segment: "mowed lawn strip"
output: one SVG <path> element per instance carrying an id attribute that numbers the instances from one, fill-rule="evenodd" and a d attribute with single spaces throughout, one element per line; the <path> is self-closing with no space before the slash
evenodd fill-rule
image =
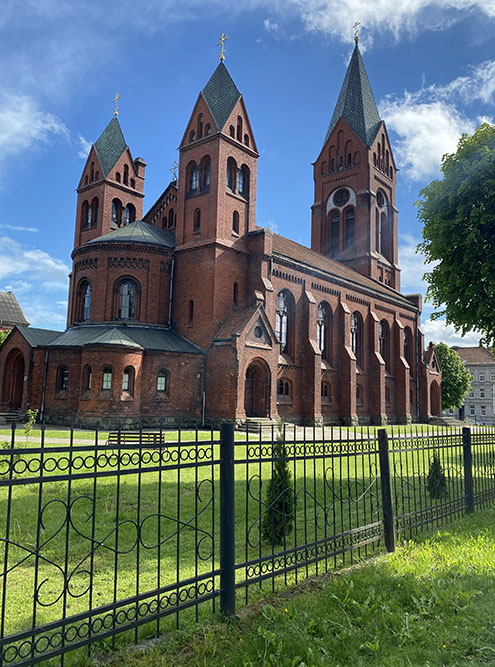
<path id="1" fill-rule="evenodd" d="M 151 667 L 156 665 L 247 666 L 346 666 L 373 665 L 388 666 L 487 665 L 495 663 L 495 510 L 489 509 L 466 517 L 423 540 L 401 544 L 393 555 L 382 556 L 337 575 L 323 578 L 320 585 L 311 582 L 297 590 L 272 597 L 268 602 L 240 612 L 239 621 L 222 623 L 219 618 L 199 625 L 191 624 L 179 631 L 168 634 L 161 644 L 151 649 L 117 654 L 106 664 Z"/>

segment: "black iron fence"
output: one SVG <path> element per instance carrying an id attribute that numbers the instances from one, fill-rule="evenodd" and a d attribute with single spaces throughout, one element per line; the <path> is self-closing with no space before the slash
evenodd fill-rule
<path id="1" fill-rule="evenodd" d="M 273 590 L 365 558 L 378 550 L 394 550 L 397 533 L 408 536 L 489 503 L 495 496 L 495 429 L 483 428 L 388 435 L 385 430 L 373 431 L 286 428 L 241 433 L 224 424 L 220 432 L 195 431 L 144 433 L 140 435 L 95 433 L 91 442 L 71 430 L 67 445 L 51 438 L 42 428 L 40 437 L 20 438 L 14 426 L 0 454 L 0 660 L 2 665 L 28 665 L 52 659 L 61 663 L 76 649 L 110 648 L 171 630 L 184 618 L 196 619 L 218 608 L 233 614 L 237 605 L 246 604 Z"/>

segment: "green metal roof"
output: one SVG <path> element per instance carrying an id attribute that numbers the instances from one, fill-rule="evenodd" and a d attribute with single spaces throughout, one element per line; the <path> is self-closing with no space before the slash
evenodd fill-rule
<path id="1" fill-rule="evenodd" d="M 378 132 L 381 122 L 377 107 L 359 48 L 356 43 L 346 74 L 329 127 L 325 139 L 325 144 L 341 116 L 363 142 L 367 146 L 371 146 Z"/>
<path id="2" fill-rule="evenodd" d="M 138 243 L 143 244 L 164 246 L 168 248 L 175 248 L 175 234 L 169 230 L 163 230 L 142 221 L 138 220 L 87 242 L 83 245 L 106 243 Z"/>
<path id="3" fill-rule="evenodd" d="M 105 179 L 127 147 L 118 119 L 114 116 L 94 145 L 103 173 Z"/>
<path id="4" fill-rule="evenodd" d="M 31 347 L 44 347 L 50 343 L 59 336 L 60 336 L 62 332 L 58 331 L 35 328 L 24 325 L 18 325 L 17 328 Z"/>
<path id="5" fill-rule="evenodd" d="M 222 130 L 228 118 L 241 95 L 223 62 L 220 62 L 210 79 L 202 91 L 203 96 L 208 106 L 218 130 Z"/>
<path id="6" fill-rule="evenodd" d="M 200 354 L 204 352 L 200 348 L 170 329 L 163 327 L 142 326 L 133 324 L 125 325 L 89 325 L 74 325 L 49 343 L 49 347 L 79 347 L 96 345 L 126 347 L 145 350 L 157 350 L 165 352 L 172 352 L 190 354 Z"/>

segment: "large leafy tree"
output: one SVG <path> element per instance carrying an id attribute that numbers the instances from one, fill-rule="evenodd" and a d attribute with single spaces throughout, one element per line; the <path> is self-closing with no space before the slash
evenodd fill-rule
<path id="1" fill-rule="evenodd" d="M 472 376 L 465 366 L 457 352 L 442 342 L 435 346 L 442 372 L 442 407 L 449 409 L 462 406 L 466 395 L 472 389 L 471 382 Z"/>
<path id="2" fill-rule="evenodd" d="M 421 199 L 416 203 L 419 218 L 423 223 L 423 241 L 419 246 L 427 262 L 438 262 L 425 277 L 428 283 L 427 296 L 438 310 L 431 316 L 435 319 L 445 315 L 447 323 L 452 324 L 464 334 L 475 327 L 482 333 L 484 342 L 489 345 L 495 342 L 495 127 L 484 123 L 475 132 L 473 136 L 463 135 L 459 142 L 456 153 L 443 156 L 442 164 L 443 180 L 435 180 L 420 192 Z"/>

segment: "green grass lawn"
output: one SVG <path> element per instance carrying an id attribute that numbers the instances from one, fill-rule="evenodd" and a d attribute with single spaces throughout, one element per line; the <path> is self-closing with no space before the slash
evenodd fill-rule
<path id="1" fill-rule="evenodd" d="M 168 636 L 159 646 L 145 652 L 119 653 L 107 663 L 112 666 L 154 667 L 160 665 L 217 667 L 221 666 L 258 667 L 348 666 L 373 665 L 382 667 L 488 665 L 495 663 L 495 510 L 491 509 L 464 518 L 425 539 L 400 545 L 394 554 L 379 557 L 341 574 L 302 586 L 300 590 L 279 595 L 240 614 L 240 620 L 224 624 L 218 617 L 196 625 L 192 624 Z"/>

